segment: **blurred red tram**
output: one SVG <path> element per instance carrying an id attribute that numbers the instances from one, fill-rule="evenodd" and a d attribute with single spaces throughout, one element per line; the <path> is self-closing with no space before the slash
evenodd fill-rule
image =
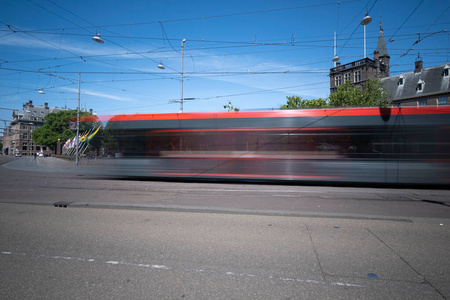
<path id="1" fill-rule="evenodd" d="M 202 180 L 207 179 L 222 180 L 281 181 L 319 183 L 328 182 L 354 183 L 450 185 L 450 106 L 437 107 L 403 108 L 354 108 L 208 113 L 186 113 L 118 115 L 106 119 L 107 123 L 105 127 L 115 139 L 121 159 L 119 164 L 122 175 Z"/>

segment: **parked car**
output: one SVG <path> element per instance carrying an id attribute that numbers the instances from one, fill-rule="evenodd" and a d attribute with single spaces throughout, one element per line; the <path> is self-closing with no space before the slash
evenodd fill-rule
<path id="1" fill-rule="evenodd" d="M 20 157 L 23 156 L 19 153 L 16 153 L 15 156 L 16 157 Z"/>

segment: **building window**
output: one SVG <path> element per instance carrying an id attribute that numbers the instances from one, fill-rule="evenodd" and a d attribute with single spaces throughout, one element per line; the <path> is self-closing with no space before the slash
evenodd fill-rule
<path id="1" fill-rule="evenodd" d="M 344 82 L 350 81 L 351 79 L 351 75 L 352 74 L 348 73 L 344 75 Z"/>
<path id="2" fill-rule="evenodd" d="M 423 86 L 422 83 L 418 83 L 417 86 L 417 88 L 416 88 L 418 91 L 422 91 L 423 90 Z"/>
<path id="3" fill-rule="evenodd" d="M 26 151 L 27 149 L 27 143 L 23 143 L 22 150 Z"/>
<path id="4" fill-rule="evenodd" d="M 340 86 L 342 84 L 341 77 L 342 76 L 336 76 L 335 79 L 335 86 Z"/>
<path id="5" fill-rule="evenodd" d="M 23 133 L 23 139 L 26 139 L 24 140 L 28 139 L 28 134 L 27 133 Z"/>
<path id="6" fill-rule="evenodd" d="M 438 100 L 438 105 L 447 105 L 448 103 L 448 97 L 446 96 L 442 97 L 439 97 Z"/>
<path id="7" fill-rule="evenodd" d="M 427 99 L 422 99 L 418 100 L 418 106 L 424 107 L 422 106 L 427 106 Z"/>
<path id="8" fill-rule="evenodd" d="M 40 146 L 36 146 L 36 151 L 40 151 Z"/>
<path id="9" fill-rule="evenodd" d="M 424 87 L 424 82 L 423 80 L 419 80 L 416 87 L 416 90 L 420 92 L 421 91 L 423 91 Z"/>
<path id="10" fill-rule="evenodd" d="M 46 145 L 45 147 L 44 145 L 42 149 L 44 150 L 42 151 L 44 151 L 48 150 L 47 149 Z"/>
<path id="11" fill-rule="evenodd" d="M 354 72 L 354 82 L 360 82 L 361 80 L 361 71 L 358 71 Z"/>
<path id="12" fill-rule="evenodd" d="M 402 86 L 403 84 L 404 86 L 404 79 L 401 75 L 399 78 L 398 85 Z"/>

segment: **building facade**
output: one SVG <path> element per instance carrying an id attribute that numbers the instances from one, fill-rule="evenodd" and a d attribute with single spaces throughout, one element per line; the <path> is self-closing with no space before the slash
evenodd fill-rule
<path id="1" fill-rule="evenodd" d="M 349 80 L 355 86 L 362 88 L 362 85 L 369 79 L 380 79 L 383 85 L 387 90 L 389 99 L 394 105 L 401 106 L 431 106 L 446 105 L 450 104 L 450 63 L 423 69 L 423 60 L 419 57 L 415 60 L 414 71 L 390 77 L 390 57 L 388 53 L 382 28 L 380 28 L 380 32 L 376 48 L 373 59 L 367 57 L 360 60 L 342 65 L 337 61 L 336 67 L 330 69 L 330 93 L 335 92 L 340 85 Z"/>
<path id="2" fill-rule="evenodd" d="M 42 153 L 42 155 L 50 155 L 53 150 L 45 145 L 33 145 L 32 138 L 33 131 L 43 125 L 45 116 L 49 113 L 55 113 L 66 109 L 63 108 L 49 107 L 47 102 L 44 106 L 33 105 L 32 99 L 25 103 L 22 110 L 13 110 L 12 120 L 10 124 L 6 129 L 3 136 L 3 154 L 8 155 L 33 155 L 38 153 Z"/>
<path id="3" fill-rule="evenodd" d="M 415 61 L 414 71 L 409 72 L 387 78 L 381 80 L 383 85 L 387 90 L 391 101 L 398 106 L 432 106 L 447 105 L 449 104 L 450 90 L 450 63 L 423 69 L 423 61 L 419 58 Z"/>
<path id="4" fill-rule="evenodd" d="M 361 88 L 368 79 L 381 78 L 389 77 L 389 69 L 390 57 L 387 51 L 383 30 L 381 28 L 376 48 L 373 59 L 368 58 L 368 57 L 343 65 L 337 62 L 335 67 L 330 69 L 330 93 L 334 93 L 337 89 L 337 87 L 349 80 L 354 85 Z"/>

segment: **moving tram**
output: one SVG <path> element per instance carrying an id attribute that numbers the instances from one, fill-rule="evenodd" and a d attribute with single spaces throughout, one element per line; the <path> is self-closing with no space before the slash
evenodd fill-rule
<path id="1" fill-rule="evenodd" d="M 116 115 L 102 119 L 106 122 L 104 130 L 114 141 L 122 175 L 201 180 L 266 181 L 316 183 L 332 182 L 339 183 L 412 184 L 450 185 L 450 106 L 411 108 L 400 107 L 384 108 L 347 108 L 237 112 Z"/>

